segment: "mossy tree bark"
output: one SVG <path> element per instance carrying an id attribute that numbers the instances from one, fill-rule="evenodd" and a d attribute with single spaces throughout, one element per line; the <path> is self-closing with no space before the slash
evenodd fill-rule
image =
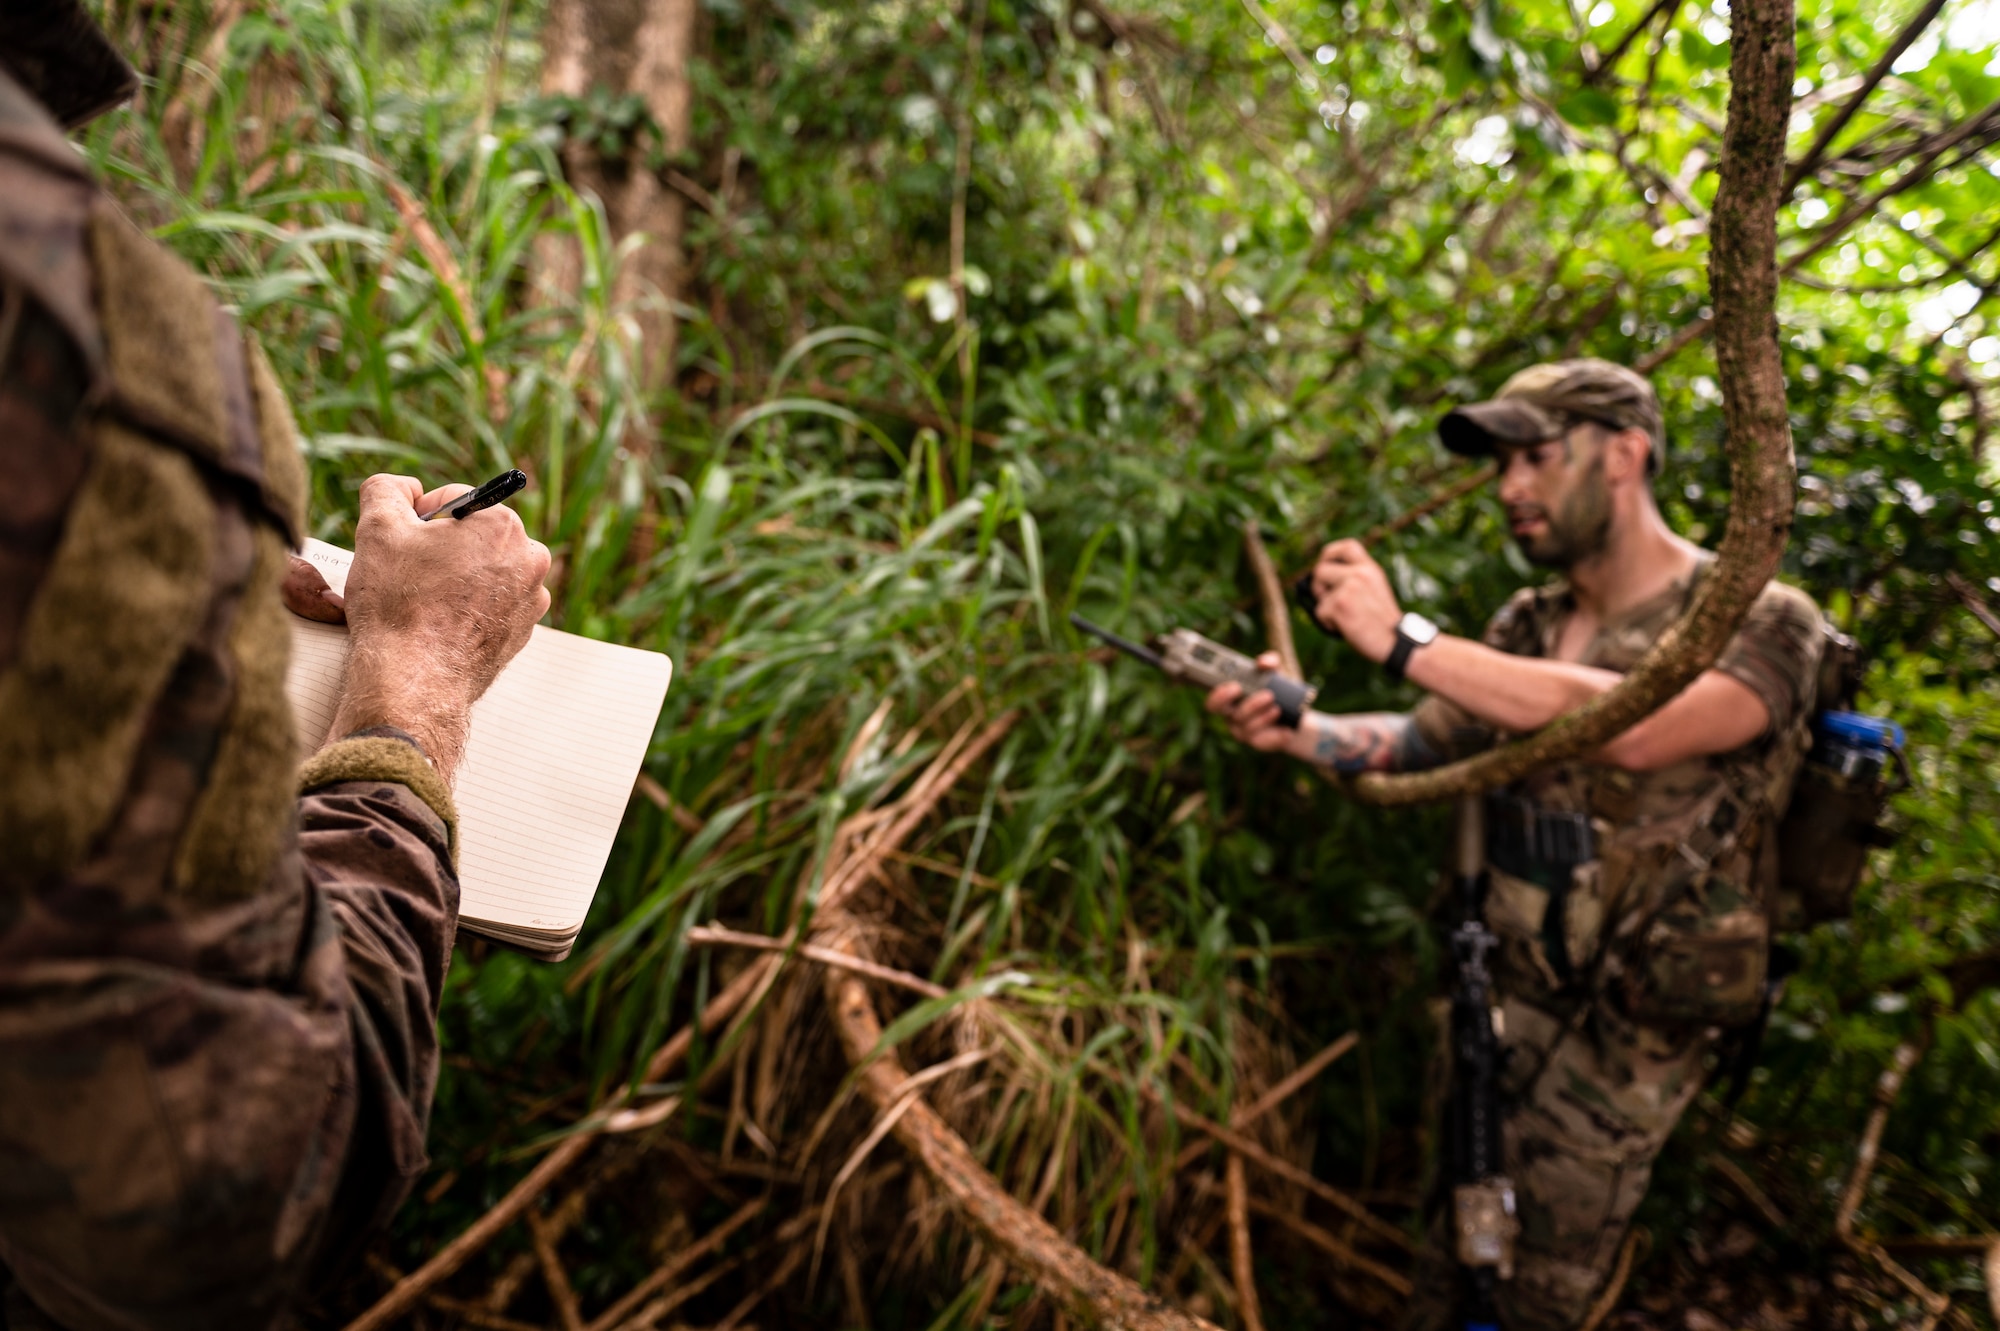
<path id="1" fill-rule="evenodd" d="M 1715 348 L 1732 478 L 1732 501 L 1717 564 L 1687 612 L 1616 687 L 1526 739 L 1426 773 L 1363 776 L 1352 785 L 1357 797 L 1373 803 L 1400 804 L 1436 800 L 1504 785 L 1535 769 L 1584 754 L 1627 729 L 1677 694 L 1713 663 L 1776 570 L 1791 527 L 1795 495 L 1795 472 L 1776 319 L 1776 216 L 1784 194 L 1785 148 L 1796 62 L 1793 0 L 1735 0 L 1732 10 L 1731 88 L 1718 193 L 1711 220 L 1710 280 Z"/>

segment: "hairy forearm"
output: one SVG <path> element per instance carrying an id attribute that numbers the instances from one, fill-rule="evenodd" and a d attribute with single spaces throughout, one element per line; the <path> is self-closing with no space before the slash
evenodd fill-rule
<path id="1" fill-rule="evenodd" d="M 371 636 L 355 641 L 342 695 L 326 740 L 330 741 L 376 726 L 392 726 L 415 737 L 446 784 L 451 785 L 469 733 L 471 702 L 463 670 L 431 653 L 398 649 L 397 644 Z"/>
<path id="2" fill-rule="evenodd" d="M 1413 654 L 1406 675 L 1416 685 L 1461 707 L 1480 720 L 1505 731 L 1520 733 L 1536 730 L 1612 688 L 1622 676 L 1615 672 L 1569 662 L 1508 654 L 1464 638 L 1444 636 Z"/>
<path id="3" fill-rule="evenodd" d="M 1421 737 L 1411 716 L 1399 713 L 1333 715 L 1313 711 L 1303 719 L 1290 751 L 1300 759 L 1342 774 L 1422 770 L 1439 764 L 1444 759 Z"/>

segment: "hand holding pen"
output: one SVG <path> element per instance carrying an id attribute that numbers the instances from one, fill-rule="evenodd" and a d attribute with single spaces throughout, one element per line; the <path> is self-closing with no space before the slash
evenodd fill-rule
<path id="1" fill-rule="evenodd" d="M 393 481 L 398 495 L 407 495 L 413 518 L 425 523 L 446 516 L 458 521 L 499 504 L 524 489 L 528 481 L 522 470 L 509 469 L 476 488 L 448 484 L 424 493 L 416 481 L 403 477 L 372 477 L 364 486 L 364 522 L 369 518 L 369 506 L 365 499 L 371 487 L 382 481 Z M 284 602 L 296 615 L 326 623 L 346 623 L 345 597 L 330 588 L 318 568 L 294 554 L 282 588 Z M 521 523 L 509 513 L 510 525 L 518 531 Z M 357 555 L 362 543 L 357 529 Z"/>

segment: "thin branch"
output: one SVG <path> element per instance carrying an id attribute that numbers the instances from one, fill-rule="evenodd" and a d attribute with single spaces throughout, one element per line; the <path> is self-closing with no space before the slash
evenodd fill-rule
<path id="1" fill-rule="evenodd" d="M 821 964 L 847 970 L 932 998 L 944 997 L 948 991 L 940 986 L 909 973 L 809 943 L 794 946 L 783 938 L 741 932 L 717 925 L 690 927 L 686 936 L 689 944 L 728 946 L 779 953 L 790 952 Z"/>
<path id="2" fill-rule="evenodd" d="M 1931 1325 L 1949 1306 L 1949 1297 L 1938 1294 L 1894 1260 L 1878 1242 L 1855 1231 L 1855 1216 L 1879 1157 L 1881 1142 L 1891 1110 L 1910 1072 L 1923 1053 L 1929 1038 L 1928 1028 L 1920 1040 L 1901 1043 L 1893 1053 L 1890 1065 L 1878 1078 L 1871 1112 L 1834 1217 L 1834 1232 L 1839 1241 L 1857 1256 L 1874 1261 L 1883 1271 L 1919 1300 L 1927 1311 Z"/>
<path id="3" fill-rule="evenodd" d="M 1971 613 L 1996 639 L 2000 639 L 2000 617 L 1969 582 L 1954 570 L 1945 575 L 1946 583 Z"/>
<path id="4" fill-rule="evenodd" d="M 1634 1225 L 1629 1228 L 1621 1246 L 1611 1278 L 1580 1326 L 1579 1331 L 1596 1331 L 1616 1307 L 1629 1277 L 1638 1249 L 1651 1243 L 1648 1231 L 1640 1226 Z"/>
<path id="5" fill-rule="evenodd" d="M 1400 1273 L 1362 1254 L 1321 1227 L 1299 1216 L 1254 1197 L 1249 1198 L 1250 1211 L 1278 1223 L 1323 1252 L 1343 1266 L 1369 1276 L 1396 1294 L 1406 1297 L 1413 1292 L 1412 1282 Z"/>
<path id="6" fill-rule="evenodd" d="M 1242 1331 L 1265 1331 L 1255 1280 L 1255 1268 L 1249 1221 L 1249 1200 L 1245 1165 L 1241 1155 L 1231 1152 L 1225 1170 L 1225 1206 L 1230 1236 L 1231 1275 L 1236 1295 L 1238 1318 Z"/>
<path id="7" fill-rule="evenodd" d="M 1300 82 L 1308 92 L 1317 92 L 1320 84 L 1317 72 L 1283 25 L 1256 0 L 1241 0 L 1242 5 L 1273 44 L 1278 46 L 1292 64 Z"/>
<path id="8" fill-rule="evenodd" d="M 1430 495 L 1397 515 L 1369 529 L 1361 538 L 1362 545 L 1373 545 L 1404 530 L 1462 497 L 1480 489 L 1498 476 L 1497 464 L 1487 463 L 1460 478 L 1441 487 Z"/>
<path id="9" fill-rule="evenodd" d="M 583 1331 L 583 1323 L 576 1293 L 562 1264 L 545 1215 L 537 1208 L 530 1207 L 525 1216 L 534 1253 L 563 1331 Z"/>
<path id="10" fill-rule="evenodd" d="M 1270 649 L 1280 656 L 1282 673 L 1294 679 L 1302 679 L 1303 675 L 1292 630 L 1289 604 L 1272 560 L 1264 544 L 1256 519 L 1245 520 L 1243 531 L 1245 552 L 1258 588 Z"/>
<path id="11" fill-rule="evenodd" d="M 610 1331 L 641 1303 L 682 1275 L 703 1257 L 716 1250 L 732 1235 L 763 1211 L 769 1198 L 757 1198 L 748 1202 L 720 1224 L 674 1255 L 608 1308 L 588 1325 L 584 1331 Z"/>
<path id="12" fill-rule="evenodd" d="M 1946 0 L 1928 0 L 1902 30 L 1873 66 L 1861 85 L 1819 132 L 1806 152 L 1787 172 L 1782 189 L 1787 197 L 1795 186 L 1818 166 L 1834 139 L 1859 110 L 1902 55 L 1940 13 Z"/>
<path id="13" fill-rule="evenodd" d="M 1758 1213 L 1775 1231 L 1783 1232 L 1789 1229 L 1789 1221 L 1768 1195 L 1743 1168 L 1719 1152 L 1706 1155 L 1704 1162 L 1724 1178 Z"/>
<path id="14" fill-rule="evenodd" d="M 1647 374 L 1670 359 L 1682 349 L 1709 332 L 1714 322 L 1712 315 L 1703 315 L 1678 329 L 1667 341 L 1634 362 L 1633 367 L 1639 374 Z"/>
<path id="15" fill-rule="evenodd" d="M 1308 1084 L 1329 1066 L 1354 1048 L 1359 1042 L 1358 1032 L 1350 1032 L 1335 1040 L 1248 1106 L 1232 1110 L 1230 1127 L 1240 1130 L 1252 1124 Z"/>
<path id="16" fill-rule="evenodd" d="M 1654 5 L 1628 29 L 1612 50 L 1601 59 L 1597 65 L 1587 71 L 1582 81 L 1587 86 L 1593 84 L 1612 71 L 1636 39 L 1652 26 L 1659 17 L 1675 8 L 1681 0 L 1655 0 Z"/>
<path id="17" fill-rule="evenodd" d="M 1784 267 L 1787 273 L 1797 270 L 1841 238 L 1855 223 L 1872 214 L 1883 201 L 1929 179 L 1933 173 L 1931 168 L 1943 154 L 1972 136 L 2000 112 L 2000 99 L 1996 99 L 1943 134 L 1919 156 L 1916 164 L 1865 198 L 1857 202 L 1813 234 L 1807 246 L 1785 260 Z"/>
<path id="18" fill-rule="evenodd" d="M 604 1126 L 581 1128 L 563 1140 L 494 1206 L 414 1272 L 406 1276 L 379 1301 L 347 1325 L 344 1331 L 379 1331 L 409 1312 L 426 1292 L 451 1275 L 514 1222 L 559 1178 L 582 1158 Z M 760 986 L 777 959 L 769 958 L 751 965 L 707 1005 L 698 1021 L 685 1027 L 656 1052 L 639 1080 L 658 1082 L 685 1058 L 692 1045 L 697 1025 L 705 1035 L 719 1029 Z M 629 1096 L 623 1088 L 605 1108 L 622 1104 Z"/>
<path id="19" fill-rule="evenodd" d="M 1295 1165 L 1273 1154 L 1254 1140 L 1208 1119 L 1175 1100 L 1168 1109 L 1180 1123 L 1205 1134 L 1251 1163 L 1284 1180 L 1302 1188 L 1341 1211 L 1376 1238 L 1408 1252 L 1411 1248 L 1410 1240 L 1400 1230 L 1377 1217 L 1352 1196 L 1335 1188 Z M 1150 1087 L 1142 1086 L 1140 1091 L 1148 1098 L 1162 1103 L 1162 1098 Z"/>

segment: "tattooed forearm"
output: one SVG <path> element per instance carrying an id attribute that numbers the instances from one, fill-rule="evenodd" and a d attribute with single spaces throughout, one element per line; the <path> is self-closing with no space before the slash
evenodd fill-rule
<path id="1" fill-rule="evenodd" d="M 1313 762 L 1347 775 L 1370 771 L 1409 771 L 1435 767 L 1443 758 L 1423 739 L 1410 715 L 1391 713 L 1334 716 L 1316 713 L 1309 719 L 1314 729 L 1311 752 Z"/>

